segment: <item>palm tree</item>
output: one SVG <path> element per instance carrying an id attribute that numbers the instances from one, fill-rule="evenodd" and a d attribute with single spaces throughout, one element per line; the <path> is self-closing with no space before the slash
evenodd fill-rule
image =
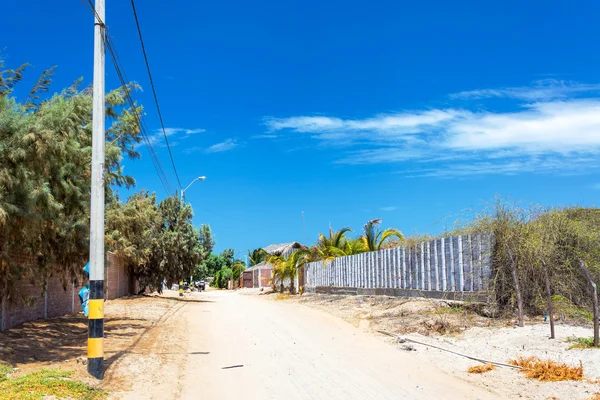
<path id="1" fill-rule="evenodd" d="M 344 251 L 347 256 L 358 254 L 362 253 L 366 251 L 364 243 L 361 238 L 357 238 L 359 239 L 349 239 L 346 241 Z"/>
<path id="2" fill-rule="evenodd" d="M 267 252 L 263 249 L 259 248 L 252 251 L 248 250 L 248 259 L 250 263 L 250 266 L 254 266 L 261 263 L 262 262 L 266 261 L 269 256 Z"/>
<path id="3" fill-rule="evenodd" d="M 382 221 L 381 219 L 374 219 L 367 222 L 363 227 L 364 235 L 360 238 L 366 251 L 376 251 L 383 248 L 386 240 L 391 237 L 397 237 L 401 243 L 404 241 L 404 236 L 400 231 L 393 228 L 389 228 L 382 231 L 378 228 Z"/>
<path id="4" fill-rule="evenodd" d="M 286 275 L 290 280 L 290 293 L 295 294 L 296 289 L 295 286 L 295 279 L 297 275 L 298 269 L 310 262 L 314 261 L 313 255 L 314 253 L 308 247 L 303 247 L 289 256 L 286 266 Z"/>
<path id="5" fill-rule="evenodd" d="M 329 261 L 337 257 L 346 256 L 345 250 L 347 241 L 346 233 L 352 232 L 352 229 L 345 227 L 338 231 L 334 231 L 330 227 L 329 236 L 327 237 L 321 233 L 319 235 L 319 240 L 317 244 L 313 249 L 313 252 L 316 259 L 320 259 L 325 261 Z"/>
<path id="6" fill-rule="evenodd" d="M 286 260 L 283 256 L 279 255 L 270 255 L 266 261 L 272 265 L 272 275 L 271 284 L 274 292 L 276 288 L 278 282 L 280 285 L 280 290 L 282 294 L 284 290 L 284 281 L 286 273 L 286 268 L 285 264 Z"/>

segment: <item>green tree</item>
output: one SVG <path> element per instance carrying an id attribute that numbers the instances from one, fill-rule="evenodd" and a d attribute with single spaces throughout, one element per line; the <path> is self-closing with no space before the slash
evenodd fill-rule
<path id="1" fill-rule="evenodd" d="M 320 233 L 317 245 L 312 248 L 313 258 L 328 261 L 332 260 L 334 258 L 344 256 L 346 255 L 345 251 L 347 243 L 346 233 L 353 231 L 349 228 L 345 227 L 336 232 L 330 228 L 328 237 Z"/>
<path id="2" fill-rule="evenodd" d="M 115 200 L 110 204 L 106 213 L 106 221 L 107 241 L 112 251 L 116 253 L 123 262 L 129 273 L 137 277 L 147 277 L 156 274 L 155 264 L 151 263 L 153 252 L 157 245 L 158 236 L 161 228 L 160 224 L 161 218 L 157 205 L 155 194 L 150 195 L 147 190 L 131 195 L 125 204 Z"/>
<path id="3" fill-rule="evenodd" d="M 392 237 L 396 237 L 400 242 L 404 241 L 404 237 L 402 233 L 396 229 L 390 228 L 384 230 L 380 230 L 379 227 L 382 221 L 381 219 L 373 219 L 366 223 L 363 228 L 363 235 L 361 238 L 365 251 L 376 251 L 384 248 L 386 241 L 387 240 Z"/>
<path id="4" fill-rule="evenodd" d="M 260 248 L 259 248 L 252 251 L 248 250 L 248 259 L 251 267 L 261 263 L 262 262 L 266 261 L 269 255 L 268 254 L 264 249 Z"/>
<path id="5" fill-rule="evenodd" d="M 165 199 L 158 205 L 158 211 L 160 216 L 156 244 L 151 254 L 152 274 L 144 276 L 143 282 L 155 288 L 159 288 L 165 279 L 168 286 L 183 279 L 190 277 L 202 260 L 202 250 L 199 233 L 192 224 L 193 211 L 190 205 L 182 203 L 178 196 L 173 196 Z"/>
<path id="6" fill-rule="evenodd" d="M 41 99 L 41 94 L 49 91 L 53 69 L 45 70 L 25 101 L 19 102 L 12 94 L 14 87 L 22 78 L 26 64 L 14 70 L 2 70 L 3 64 L 0 60 L 0 193 L 0 295 L 10 299 L 17 294 L 14 282 L 27 276 L 43 282 L 52 275 L 61 278 L 65 286 L 79 275 L 82 266 L 86 262 L 89 249 L 88 232 L 89 218 L 92 102 L 91 89 L 80 89 L 80 80 L 61 92 Z M 105 180 L 107 204 L 114 199 L 112 185 L 121 185 L 129 187 L 134 184 L 133 178 L 124 175 L 121 163 L 124 156 L 138 158 L 135 146 L 141 139 L 137 125 L 131 117 L 132 111 L 126 107 L 122 88 L 107 93 L 107 114 Z"/>

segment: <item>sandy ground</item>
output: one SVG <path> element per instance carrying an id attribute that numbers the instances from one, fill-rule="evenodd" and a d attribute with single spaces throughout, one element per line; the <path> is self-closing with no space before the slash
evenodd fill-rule
<path id="1" fill-rule="evenodd" d="M 504 362 L 522 356 L 536 356 L 577 366 L 582 363 L 586 378 L 592 381 L 600 381 L 600 349 L 568 349 L 571 345 L 565 340 L 570 337 L 588 337 L 592 335 L 592 328 L 556 324 L 556 340 L 549 340 L 549 326 L 537 320 L 531 321 L 523 328 L 507 326 L 507 321 L 493 320 L 467 312 L 449 312 L 444 310 L 447 306 L 438 302 L 380 297 L 307 295 L 300 297 L 289 298 L 285 302 L 297 303 L 329 312 L 397 347 L 402 347 L 392 339 L 375 332 L 380 329 L 400 334 L 406 337 L 486 360 Z M 502 367 L 482 375 L 467 374 L 467 368 L 479 364 L 474 361 L 426 346 L 414 344 L 415 351 L 407 352 L 414 360 L 430 363 L 462 380 L 494 390 L 504 398 L 515 399 L 551 399 L 572 400 L 587 399 L 600 390 L 600 385 L 587 382 L 539 382 L 530 380 L 513 370 Z M 443 335 L 437 332 L 439 325 L 444 325 L 449 332 Z"/>
<path id="2" fill-rule="evenodd" d="M 152 298 L 135 296 L 105 302 L 105 379 L 99 382 L 89 376 L 85 365 L 87 350 L 87 320 L 82 313 L 63 317 L 29 322 L 0 334 L 0 362 L 10 364 L 17 369 L 14 377 L 45 368 L 70 370 L 75 372 L 75 377 L 95 387 L 101 387 L 112 393 L 113 398 L 135 399 L 142 398 L 159 398 L 172 399 L 177 390 L 186 358 L 187 334 L 185 321 L 177 320 L 187 304 L 176 298 Z"/>
<path id="3" fill-rule="evenodd" d="M 571 363 L 582 360 L 587 377 L 600 376 L 600 355 L 593 350 L 565 350 L 564 336 L 589 336 L 589 329 L 557 326 L 558 340 L 548 341 L 546 325 L 531 325 L 524 328 L 500 327 L 504 324 L 466 314 L 439 312 L 439 306 L 399 299 L 313 296 L 299 296 L 286 300 L 252 291 L 241 290 L 236 292 L 216 291 L 188 294 L 182 299 L 169 290 L 161 297 L 133 297 L 106 302 L 105 379 L 99 382 L 88 377 L 83 362 L 85 355 L 87 327 L 85 318 L 81 315 L 28 323 L 0 335 L 0 360 L 19 368 L 17 374 L 48 367 L 74 370 L 79 378 L 110 391 L 112 399 L 245 399 L 249 400 L 286 399 L 495 399 L 587 399 L 595 392 L 600 392 L 598 385 L 580 382 L 541 383 L 528 380 L 512 370 L 498 369 L 484 375 L 468 375 L 465 368 L 477 363 L 450 354 L 416 345 L 417 351 L 405 352 L 395 341 L 374 332 L 379 328 L 401 332 L 411 337 L 477 356 L 503 361 L 516 356 L 533 354 Z M 439 336 L 440 321 L 453 335 Z"/>
<path id="4" fill-rule="evenodd" d="M 263 296 L 244 296 L 234 292 L 214 291 L 197 295 L 210 303 L 189 304 L 187 313 L 189 338 L 188 358 L 181 399 L 245 399 L 249 400 L 286 399 L 374 400 L 387 399 L 489 399 L 500 398 L 489 391 L 469 384 L 460 379 L 441 372 L 432 364 L 418 360 L 410 354 L 397 350 L 367 333 L 357 329 L 347 322 L 322 311 L 287 302 L 271 301 Z"/>

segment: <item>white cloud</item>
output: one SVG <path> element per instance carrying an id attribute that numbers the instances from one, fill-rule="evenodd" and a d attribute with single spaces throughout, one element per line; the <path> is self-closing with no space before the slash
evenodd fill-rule
<path id="1" fill-rule="evenodd" d="M 382 114 L 362 119 L 349 119 L 325 116 L 299 116 L 287 118 L 266 118 L 265 122 L 270 134 L 293 133 L 307 135 L 323 146 L 338 147 L 334 163 L 342 164 L 411 163 L 412 171 L 406 173 L 436 176 L 498 174 L 514 174 L 522 172 L 581 174 L 599 170 L 600 164 L 597 160 L 600 153 L 600 97 L 584 99 L 565 98 L 533 102 L 515 107 L 506 112 L 449 108 L 408 111 L 392 114 Z M 578 85 L 578 91 L 590 90 L 597 85 Z M 563 93 L 576 90 L 569 86 Z M 543 97 L 539 94 L 531 97 Z"/>
<path id="2" fill-rule="evenodd" d="M 274 139 L 279 137 L 278 135 L 272 134 L 263 134 L 259 135 L 256 135 L 252 136 L 252 139 Z"/>
<path id="3" fill-rule="evenodd" d="M 445 110 L 434 110 L 421 111 L 390 114 L 383 114 L 367 119 L 344 119 L 320 116 L 305 116 L 286 118 L 265 118 L 265 124 L 271 132 L 287 129 L 301 133 L 312 133 L 324 138 L 337 139 L 346 134 L 377 132 L 383 135 L 398 135 L 416 133 L 427 127 L 437 126 L 460 115 L 462 111 L 449 109 Z"/>
<path id="4" fill-rule="evenodd" d="M 449 96 L 454 99 L 476 99 L 499 98 L 511 98 L 529 101 L 541 101 L 571 97 L 591 92 L 596 92 L 600 91 L 600 84 L 584 84 L 575 82 L 550 79 L 546 79 L 533 82 L 532 86 L 518 87 L 511 87 L 499 89 L 483 89 L 468 91 L 463 91 Z"/>
<path id="5" fill-rule="evenodd" d="M 228 139 L 224 141 L 213 145 L 205 149 L 206 154 L 207 153 L 214 153 L 225 152 L 233 149 L 238 146 L 237 140 L 233 139 Z"/>
<path id="6" fill-rule="evenodd" d="M 188 129 L 186 128 L 165 128 L 165 132 L 167 136 L 175 135 L 176 134 L 189 135 L 206 132 L 206 130 L 201 128 Z M 162 135 L 162 129 L 157 129 L 155 133 L 155 134 L 160 135 Z"/>
<path id="7" fill-rule="evenodd" d="M 388 211 L 393 211 L 397 209 L 397 207 L 393 206 L 388 206 L 384 207 L 381 207 L 380 210 L 383 211 L 390 212 Z"/>
<path id="8" fill-rule="evenodd" d="M 167 137 L 176 136 L 180 139 L 185 139 L 191 135 L 199 133 L 206 132 L 206 130 L 201 128 L 195 128 L 191 129 L 185 128 L 170 128 L 168 127 L 164 129 L 164 134 L 162 128 L 155 129 L 148 137 L 149 142 L 153 146 L 157 145 L 165 147 L 166 143 L 164 138 L 165 134 Z M 170 146 L 173 143 L 169 142 Z M 145 144 L 143 141 L 141 145 Z"/>

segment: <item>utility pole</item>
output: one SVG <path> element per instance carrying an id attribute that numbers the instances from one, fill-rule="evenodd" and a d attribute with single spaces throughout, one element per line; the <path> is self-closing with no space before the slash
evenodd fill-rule
<path id="1" fill-rule="evenodd" d="M 104 185 L 105 139 L 105 46 L 104 42 L 105 30 L 105 0 L 95 0 L 94 49 L 93 92 L 92 148 L 90 231 L 90 265 L 89 282 L 90 288 L 88 330 L 88 373 L 98 379 L 103 379 L 104 345 L 103 347 L 104 327 L 104 209 L 105 204 Z"/>
<path id="2" fill-rule="evenodd" d="M 182 297 L 184 296 L 183 291 L 183 277 L 179 282 L 179 296 Z M 181 190 L 180 209 L 183 207 L 184 199 L 184 191 L 186 190 Z M 179 220 L 179 217 L 178 218 Z M 179 235 L 178 236 L 179 238 Z M 191 291 L 191 288 L 190 289 Z"/>

